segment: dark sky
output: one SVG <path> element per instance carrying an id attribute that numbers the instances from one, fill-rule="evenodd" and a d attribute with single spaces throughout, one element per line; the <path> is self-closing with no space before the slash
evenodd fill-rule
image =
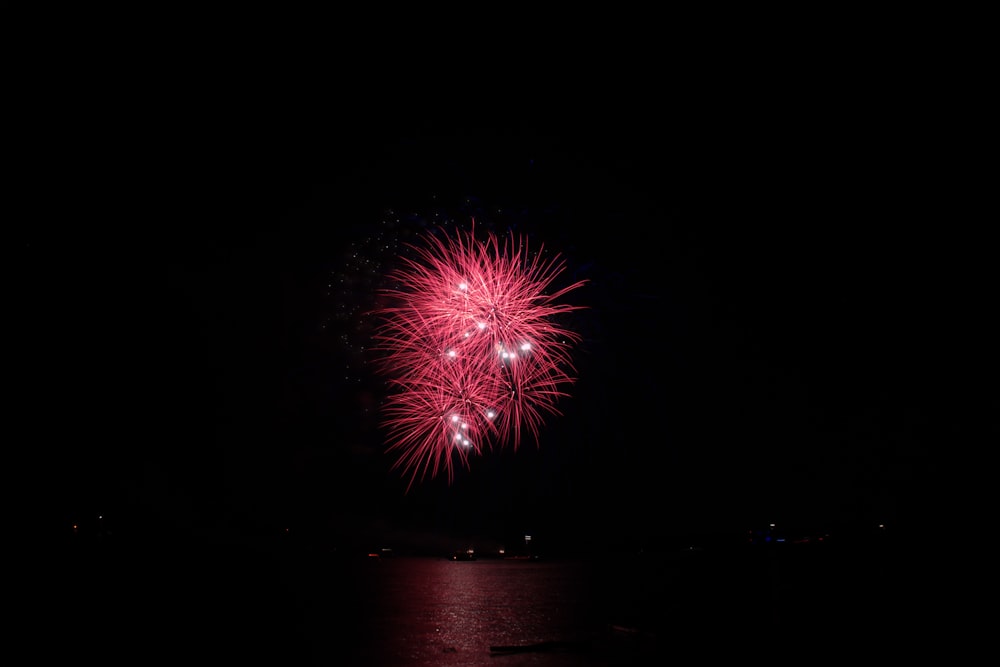
<path id="1" fill-rule="evenodd" d="M 668 94 L 658 104 L 608 95 L 603 104 L 544 103 L 530 95 L 481 96 L 467 103 L 433 94 L 381 95 L 358 107 L 331 94 L 322 105 L 293 96 L 263 102 L 252 88 L 143 99 L 130 111 L 103 110 L 59 130 L 59 173 L 38 196 L 34 217 L 17 250 L 22 360 L 19 411 L 33 427 L 24 438 L 57 483 L 55 523 L 106 514 L 122 534 L 177 533 L 203 538 L 274 533 L 286 527 L 336 542 L 369 545 L 472 536 L 503 538 L 530 532 L 556 543 L 653 540 L 694 530 L 737 530 L 774 521 L 816 530 L 846 522 L 917 527 L 936 509 L 937 468 L 948 444 L 964 437 L 965 415 L 990 398 L 969 392 L 963 333 L 954 330 L 965 303 L 954 294 L 954 271 L 964 263 L 964 240 L 935 218 L 946 195 L 933 167 L 934 146 L 916 132 L 918 121 L 890 90 L 875 85 L 837 89 L 800 82 L 794 93 L 750 83 L 710 95 Z M 450 483 L 441 477 L 409 491 L 383 451 L 376 419 L 381 382 L 359 363 L 356 313 L 372 300 L 373 280 L 351 257 L 357 247 L 377 264 L 392 259 L 370 240 L 380 232 L 402 237 L 439 218 L 460 224 L 474 216 L 485 228 L 516 229 L 566 257 L 568 275 L 589 281 L 566 300 L 588 307 L 572 320 L 584 337 L 577 355 L 579 381 L 542 432 L 541 443 L 477 458 Z M 336 279 L 348 279 L 353 289 L 338 292 Z"/>

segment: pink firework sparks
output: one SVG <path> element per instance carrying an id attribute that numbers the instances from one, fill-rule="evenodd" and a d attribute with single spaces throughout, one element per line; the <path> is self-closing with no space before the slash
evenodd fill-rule
<path id="1" fill-rule="evenodd" d="M 559 255 L 543 260 L 544 246 L 530 253 L 525 237 L 508 236 L 503 243 L 491 233 L 485 242 L 476 241 L 473 229 L 450 236 L 429 236 L 426 247 L 410 246 L 416 254 L 388 276 L 394 286 L 382 291 L 387 304 L 378 311 L 380 326 L 375 336 L 378 370 L 388 378 L 391 391 L 384 407 L 383 424 L 387 434 L 388 450 L 398 456 L 394 468 L 410 475 L 409 489 L 417 478 L 434 477 L 443 469 L 452 481 L 456 461 L 468 467 L 469 455 L 509 444 L 516 450 L 525 434 L 532 435 L 537 445 L 544 417 L 560 414 L 556 403 L 566 395 L 565 388 L 575 380 L 570 348 L 581 338 L 556 324 L 557 316 L 582 307 L 557 303 L 569 292 L 585 284 L 582 280 L 547 294 L 566 265 Z"/>

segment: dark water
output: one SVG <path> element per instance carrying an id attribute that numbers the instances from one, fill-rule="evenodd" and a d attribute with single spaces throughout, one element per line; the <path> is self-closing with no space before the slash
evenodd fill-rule
<path id="1" fill-rule="evenodd" d="M 684 552 L 529 562 L 483 559 L 464 563 L 432 557 L 344 558 L 318 551 L 248 552 L 242 548 L 174 549 L 149 546 L 78 551 L 56 564 L 20 614 L 44 639 L 34 644 L 36 658 L 54 657 L 68 650 L 115 664 L 174 664 L 191 660 L 295 665 L 625 665 L 684 658 L 784 659 L 793 656 L 920 655 L 928 646 L 926 606 L 906 553 L 849 549 L 760 549 Z"/>
<path id="2" fill-rule="evenodd" d="M 359 655 L 370 664 L 427 665 L 475 665 L 498 664 L 498 658 L 490 647 L 522 647 L 550 642 L 518 655 L 504 652 L 511 664 L 574 664 L 586 652 L 593 637 L 594 621 L 588 567 L 580 562 L 537 563 L 497 560 L 461 562 L 429 558 L 404 559 L 394 558 L 374 563 L 359 574 L 362 590 L 370 592 L 363 606 L 367 620 Z"/>

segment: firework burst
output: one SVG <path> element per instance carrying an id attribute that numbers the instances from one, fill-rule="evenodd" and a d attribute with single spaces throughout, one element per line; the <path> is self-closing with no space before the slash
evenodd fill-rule
<path id="1" fill-rule="evenodd" d="M 456 464 L 468 466 L 469 457 L 502 445 L 517 447 L 528 434 L 538 443 L 540 428 L 546 416 L 561 414 L 556 405 L 576 378 L 570 352 L 580 336 L 558 325 L 559 316 L 582 307 L 562 304 L 558 301 L 585 281 L 554 289 L 555 280 L 566 266 L 560 255 L 543 260 L 544 245 L 533 253 L 524 237 L 488 235 L 486 241 L 476 241 L 474 220 L 470 231 L 446 235 L 428 235 L 426 244 L 409 246 L 413 253 L 388 275 L 390 287 L 381 290 L 385 305 L 378 310 L 379 324 L 375 334 L 376 368 L 388 379 L 390 391 L 382 412 L 389 451 L 397 456 L 394 467 L 410 477 L 408 491 L 414 481 L 446 471 L 451 482 Z"/>

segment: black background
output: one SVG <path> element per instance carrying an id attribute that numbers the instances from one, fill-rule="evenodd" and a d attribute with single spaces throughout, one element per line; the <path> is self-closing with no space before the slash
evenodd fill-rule
<path id="1" fill-rule="evenodd" d="M 160 66 L 108 81 L 70 75 L 55 103 L 39 105 L 39 147 L 24 164 L 33 204 L 15 242 L 18 412 L 24 446 L 45 478 L 46 530 L 111 530 L 121 536 L 179 535 L 206 541 L 293 533 L 365 550 L 386 545 L 432 548 L 472 539 L 509 540 L 527 532 L 552 548 L 604 544 L 637 546 L 695 532 L 739 533 L 774 521 L 804 532 L 885 524 L 914 535 L 939 509 L 940 462 L 990 397 L 975 386 L 981 331 L 961 325 L 971 299 L 963 270 L 978 270 L 975 241 L 952 218 L 955 190 L 941 159 L 945 141 L 927 127 L 926 90 L 913 78 L 869 65 L 855 69 L 785 62 L 783 68 L 681 67 L 627 79 L 535 75 L 530 84 L 491 71 L 459 76 L 313 76 L 278 68 L 253 71 L 199 66 L 191 77 Z M 382 451 L 375 415 L 381 384 L 363 369 L 342 370 L 354 359 L 339 334 L 357 334 L 342 318 L 345 297 L 363 308 L 368 294 L 330 295 L 331 278 L 351 273 L 345 257 L 379 229 L 405 235 L 437 214 L 502 230 L 513 227 L 566 257 L 569 275 L 589 281 L 566 300 L 588 307 L 575 321 L 582 333 L 576 386 L 534 445 L 475 459 L 451 481 L 439 477 L 409 491 Z"/>

